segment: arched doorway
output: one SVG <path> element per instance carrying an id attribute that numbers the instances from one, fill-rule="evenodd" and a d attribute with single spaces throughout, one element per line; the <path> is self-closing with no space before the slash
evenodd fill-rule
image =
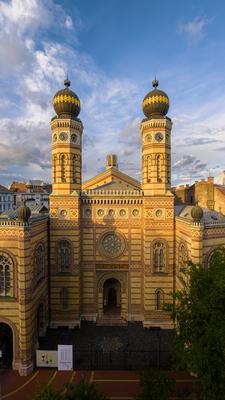
<path id="1" fill-rule="evenodd" d="M 6 323 L 0 322 L 0 369 L 3 368 L 10 368 L 12 367 L 13 357 L 13 333 L 11 327 Z"/>
<path id="2" fill-rule="evenodd" d="M 103 291 L 103 311 L 105 315 L 120 315 L 121 313 L 121 287 L 120 283 L 117 279 L 113 278 L 109 278 L 104 282 Z"/>

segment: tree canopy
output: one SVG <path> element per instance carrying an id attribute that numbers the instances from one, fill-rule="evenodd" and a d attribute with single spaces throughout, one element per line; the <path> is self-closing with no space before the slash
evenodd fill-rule
<path id="1" fill-rule="evenodd" d="M 202 384 L 204 400 L 220 400 L 225 399 L 225 248 L 219 248 L 215 250 L 210 258 L 207 266 L 196 265 L 192 262 L 188 262 L 186 267 L 181 270 L 181 278 L 183 285 L 182 289 L 177 291 L 173 295 L 174 304 L 167 304 L 166 307 L 171 313 L 177 327 L 177 338 L 175 348 L 178 365 L 182 368 L 197 374 Z"/>

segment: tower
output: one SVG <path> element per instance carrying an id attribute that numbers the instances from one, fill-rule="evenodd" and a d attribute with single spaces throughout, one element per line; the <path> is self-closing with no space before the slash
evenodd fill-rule
<path id="1" fill-rule="evenodd" d="M 141 123 L 142 145 L 142 189 L 146 195 L 165 195 L 171 184 L 171 132 L 172 122 L 166 115 L 169 108 L 169 99 L 166 93 L 158 89 L 158 81 L 154 80 L 152 84 L 154 89 L 146 95 L 143 101 L 143 111 L 146 117 Z"/>
<path id="2" fill-rule="evenodd" d="M 80 101 L 78 97 L 70 88 L 70 82 L 67 78 L 64 82 L 65 88 L 56 93 L 53 100 L 53 106 L 57 115 L 51 119 L 52 139 L 52 193 L 50 197 L 50 276 L 51 298 L 50 316 L 52 327 L 63 326 L 74 326 L 79 324 L 80 316 L 80 201 L 81 179 L 81 171 L 82 165 L 81 161 L 83 124 L 78 117 L 80 110 Z"/>

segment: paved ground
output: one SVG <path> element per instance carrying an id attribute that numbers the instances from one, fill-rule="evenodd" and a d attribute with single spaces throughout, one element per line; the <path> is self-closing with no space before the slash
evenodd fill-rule
<path id="1" fill-rule="evenodd" d="M 52 388 L 59 389 L 67 382 L 78 382 L 82 377 L 88 382 L 94 382 L 100 391 L 104 393 L 112 400 L 131 400 L 138 394 L 140 389 L 138 377 L 138 374 L 133 371 L 79 371 L 63 372 L 51 369 L 37 369 L 33 374 L 28 377 L 20 377 L 17 372 L 11 370 L 7 370 L 0 376 L 1 392 L 2 398 L 0 395 L 0 400 L 29 400 L 32 398 L 32 394 L 36 392 L 45 384 L 52 385 Z M 185 399 L 190 393 L 194 378 L 185 373 L 176 373 L 168 372 L 168 374 L 173 375 L 176 379 L 176 390 L 170 399 L 172 400 Z"/>

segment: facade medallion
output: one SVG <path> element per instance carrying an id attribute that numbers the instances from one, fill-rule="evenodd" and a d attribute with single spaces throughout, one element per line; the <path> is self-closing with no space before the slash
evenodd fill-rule
<path id="1" fill-rule="evenodd" d="M 60 140 L 62 141 L 66 141 L 68 138 L 68 134 L 65 132 L 61 132 L 59 136 Z"/>
<path id="2" fill-rule="evenodd" d="M 111 218 L 112 217 L 115 215 L 115 211 L 112 209 L 111 208 L 108 212 L 108 214 Z"/>
<path id="3" fill-rule="evenodd" d="M 102 237 L 100 241 L 100 249 L 103 254 L 107 257 L 114 258 L 121 256 L 124 251 L 125 247 L 125 241 L 123 237 L 117 233 L 113 232 L 106 232 Z"/>
<path id="4" fill-rule="evenodd" d="M 157 209 L 155 213 L 156 217 L 161 217 L 162 215 L 162 210 L 158 209 L 158 211 Z"/>
<path id="5" fill-rule="evenodd" d="M 132 215 L 136 217 L 139 215 L 139 210 L 138 209 L 134 209 L 132 212 Z"/>
<path id="6" fill-rule="evenodd" d="M 101 217 L 104 215 L 104 210 L 103 209 L 99 209 L 97 212 L 97 214 L 100 218 Z"/>
<path id="7" fill-rule="evenodd" d="M 92 213 L 91 209 L 85 209 L 85 216 L 89 217 L 93 214 Z"/>
<path id="8" fill-rule="evenodd" d="M 121 217 L 124 217 L 126 214 L 126 210 L 125 209 L 121 209 L 119 213 Z"/>
<path id="9" fill-rule="evenodd" d="M 60 212 L 60 216 L 64 218 L 67 216 L 67 211 L 65 210 L 61 210 Z"/>

